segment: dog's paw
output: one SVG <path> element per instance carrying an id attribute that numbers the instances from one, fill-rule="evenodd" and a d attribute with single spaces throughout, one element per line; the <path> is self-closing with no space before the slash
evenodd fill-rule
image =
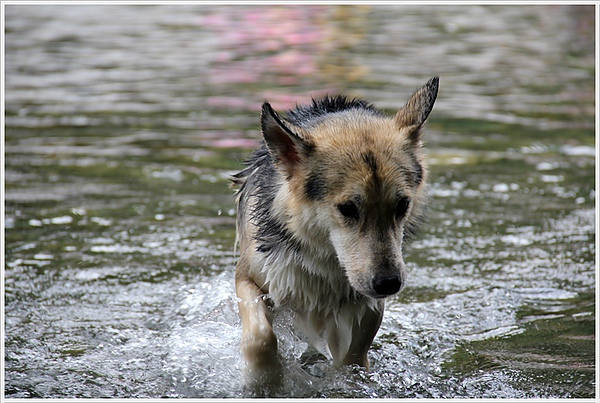
<path id="1" fill-rule="evenodd" d="M 255 362 L 251 363 L 247 362 L 243 372 L 245 385 L 255 397 L 274 397 L 280 395 L 283 385 L 284 375 L 283 377 L 284 368 L 279 358 L 275 357 L 270 360 L 259 363 Z"/>
<path id="2" fill-rule="evenodd" d="M 278 357 L 275 357 L 271 362 L 258 365 L 255 363 L 247 363 L 247 364 L 244 370 L 244 377 L 246 385 L 256 391 L 265 390 L 273 390 L 281 385 L 283 381 L 283 373 L 284 369 Z"/>

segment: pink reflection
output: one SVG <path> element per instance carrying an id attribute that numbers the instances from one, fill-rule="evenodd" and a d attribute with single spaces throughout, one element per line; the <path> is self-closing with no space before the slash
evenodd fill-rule
<path id="1" fill-rule="evenodd" d="M 286 85 L 297 85 L 300 80 L 315 74 L 318 70 L 318 59 L 325 50 L 326 28 L 320 16 L 327 10 L 323 6 L 257 6 L 252 8 L 240 7 L 219 7 L 216 14 L 204 16 L 201 21 L 202 26 L 213 30 L 221 51 L 213 55 L 211 70 L 207 75 L 210 83 L 219 85 L 226 84 L 247 84 L 263 82 L 270 80 Z"/>
<path id="2" fill-rule="evenodd" d="M 312 99 L 337 92 L 322 83 L 323 67 L 337 46 L 334 38 L 338 37 L 327 23 L 327 16 L 332 11 L 331 6 L 289 6 L 217 7 L 214 14 L 204 16 L 201 20 L 201 26 L 210 31 L 219 51 L 205 55 L 212 59 L 205 76 L 209 84 L 218 88 L 218 95 L 206 97 L 206 106 L 222 111 L 239 110 L 250 112 L 256 116 L 257 127 L 262 102 L 268 100 L 276 110 L 281 111 L 292 108 L 297 104 L 310 103 Z M 206 139 L 207 133 L 202 133 L 204 145 L 222 148 L 255 148 L 256 140 L 225 138 Z M 296 94 L 306 87 L 321 89 L 317 92 Z M 252 135 L 258 134 L 257 129 Z"/>

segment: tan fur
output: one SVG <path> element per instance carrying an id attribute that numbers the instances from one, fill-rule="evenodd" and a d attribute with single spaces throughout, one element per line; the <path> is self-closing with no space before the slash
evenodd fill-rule
<path id="1" fill-rule="evenodd" d="M 381 322 L 384 304 L 377 278 L 393 277 L 388 283 L 404 282 L 404 263 L 402 253 L 402 240 L 405 227 L 412 225 L 424 203 L 427 172 L 424 161 L 420 133 L 437 93 L 437 78 L 414 94 L 406 105 L 393 117 L 387 117 L 356 108 L 330 113 L 321 121 L 307 125 L 284 121 L 268 108 L 263 110 L 263 132 L 279 173 L 270 179 L 277 188 L 269 214 L 292 235 L 291 240 L 299 245 L 301 252 L 260 253 L 256 237 L 261 221 L 252 214 L 263 200 L 253 187 L 238 195 L 238 234 L 241 255 L 236 270 L 236 285 L 243 330 L 241 348 L 247 364 L 246 375 L 250 384 L 276 384 L 281 382 L 282 367 L 277 355 L 277 339 L 272 329 L 270 304 L 289 306 L 296 314 L 296 324 L 311 340 L 317 350 L 333 359 L 334 365 L 357 364 L 368 367 L 367 352 Z M 350 201 L 359 209 L 356 219 L 341 215 L 340 205 Z M 318 198 L 307 193 L 307 183 L 318 174 Z M 404 198 L 411 201 L 404 212 L 396 213 Z M 248 179 L 239 179 L 238 184 L 253 186 Z M 408 171 L 418 166 L 420 177 Z"/>

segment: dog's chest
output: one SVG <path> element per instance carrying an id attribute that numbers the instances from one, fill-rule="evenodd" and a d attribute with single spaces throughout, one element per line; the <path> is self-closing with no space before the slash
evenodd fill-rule
<path id="1" fill-rule="evenodd" d="M 329 312 L 336 310 L 342 305 L 354 299 L 356 295 L 337 259 L 331 255 L 323 255 L 285 251 L 281 253 L 273 254 L 266 258 L 263 267 L 263 273 L 267 281 L 270 295 L 276 305 L 285 305 L 298 312 L 322 311 Z"/>

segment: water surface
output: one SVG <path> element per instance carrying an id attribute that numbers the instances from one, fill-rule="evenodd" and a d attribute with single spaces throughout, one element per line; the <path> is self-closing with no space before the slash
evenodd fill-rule
<path id="1" fill-rule="evenodd" d="M 413 91 L 434 75 L 441 76 L 440 93 L 426 132 L 431 198 L 428 223 L 405 251 L 409 271 L 407 288 L 388 302 L 383 324 L 370 352 L 371 372 L 352 367 L 332 371 L 326 361 L 301 362 L 306 343 L 290 330 L 290 312 L 278 312 L 275 323 L 287 369 L 285 386 L 274 395 L 286 397 L 594 397 L 596 392 L 595 339 L 595 267 L 594 8 L 583 6 L 244 6 L 7 5 L 6 10 L 5 231 L 5 397 L 69 398 L 74 397 L 251 397 L 241 381 L 240 328 L 233 285 L 235 209 L 228 179 L 259 141 L 259 110 L 265 98 L 278 110 L 326 93 L 342 92 L 363 97 L 392 114 Z"/>

